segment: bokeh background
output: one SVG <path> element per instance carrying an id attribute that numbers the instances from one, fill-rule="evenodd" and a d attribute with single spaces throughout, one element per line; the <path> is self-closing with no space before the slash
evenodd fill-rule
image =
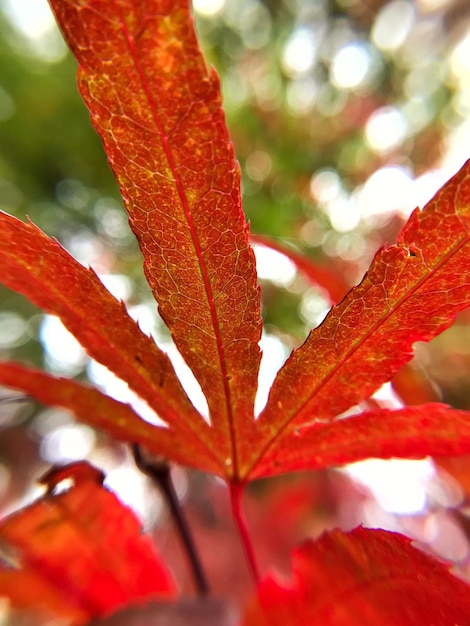
<path id="1" fill-rule="evenodd" d="M 350 286 L 359 281 L 379 245 L 392 242 L 414 206 L 421 205 L 470 157 L 470 2 L 460 0 L 194 0 L 194 13 L 204 52 L 221 76 L 227 120 L 243 172 L 244 207 L 253 233 L 265 235 L 338 274 Z M 99 140 L 92 129 L 75 85 L 76 65 L 61 39 L 45 0 L 0 0 L 0 208 L 22 219 L 27 215 L 45 232 L 56 237 L 79 261 L 93 266 L 108 288 L 125 301 L 131 315 L 170 353 L 195 403 L 204 410 L 204 400 L 180 359 L 162 322 L 143 276 L 141 258 Z M 288 572 L 290 549 L 305 537 L 315 537 L 328 527 L 352 528 L 360 523 L 405 532 L 425 549 L 453 562 L 459 574 L 470 579 L 469 516 L 470 464 L 467 459 L 424 461 L 370 461 L 335 470 L 294 475 L 251 485 L 247 497 L 247 512 L 261 565 Z M 107 484 L 138 512 L 184 589 L 192 590 L 184 559 L 159 494 L 135 469 L 127 448 L 75 421 L 70 414 L 16 398 L 10 390 L 0 389 L 0 507 L 5 515 L 32 500 L 39 492 L 33 480 L 52 464 L 86 458 L 107 471 Z M 259 244 L 256 249 L 265 324 L 262 345 L 264 353 L 257 407 L 262 408 L 272 378 L 289 353 L 324 316 L 331 305 L 326 292 L 297 273 L 289 259 Z M 0 287 L 0 358 L 25 361 L 55 374 L 88 380 L 123 401 L 134 401 L 127 387 L 89 357 L 54 316 L 45 315 L 13 292 Z M 225 485 L 207 476 L 175 467 L 174 480 L 192 525 L 215 592 L 245 598 L 250 581 L 230 515 Z M 429 344 L 416 344 L 414 361 L 375 395 L 375 401 L 386 406 L 437 400 L 470 410 L 470 314 L 462 313 L 451 328 Z"/>

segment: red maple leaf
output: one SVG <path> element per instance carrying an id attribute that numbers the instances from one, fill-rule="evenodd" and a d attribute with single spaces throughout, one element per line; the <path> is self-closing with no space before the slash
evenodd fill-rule
<path id="1" fill-rule="evenodd" d="M 255 262 L 241 205 L 239 169 L 223 116 L 218 78 L 206 65 L 199 49 L 187 0 L 50 0 L 67 41 L 79 63 L 79 87 L 103 142 L 143 255 L 145 275 L 175 343 L 200 384 L 208 403 L 208 420 L 194 408 L 183 389 L 167 356 L 134 323 L 123 306 L 109 294 L 92 270 L 82 267 L 58 244 L 35 227 L 0 213 L 0 257 L 2 282 L 60 318 L 91 355 L 124 380 L 161 418 L 166 426 L 156 427 L 144 422 L 133 409 L 80 382 L 56 378 L 15 363 L 0 363 L 0 382 L 29 394 L 41 401 L 70 409 L 82 420 L 128 442 L 139 443 L 173 461 L 223 476 L 231 486 L 234 512 L 248 545 L 238 500 L 246 481 L 293 470 L 326 467 L 370 457 L 456 455 L 470 452 L 470 421 L 468 413 L 436 403 L 405 407 L 394 412 L 376 408 L 341 419 L 345 411 L 361 404 L 411 359 L 415 341 L 428 341 L 449 326 L 457 313 L 470 304 L 469 265 L 470 162 L 448 182 L 422 211 L 417 208 L 398 236 L 397 244 L 380 250 L 361 283 L 349 291 L 279 371 L 259 420 L 253 413 L 260 357 L 261 316 Z M 384 541 L 375 558 L 387 568 L 391 564 Z M 354 538 L 353 552 L 367 550 L 360 534 Z M 337 547 L 340 574 L 348 558 Z M 409 549 L 400 544 L 400 562 Z M 334 543 L 350 544 L 337 535 Z M 317 559 L 326 559 L 320 547 Z M 362 579 L 355 570 L 354 581 Z"/>
<path id="2" fill-rule="evenodd" d="M 59 616 L 73 626 L 87 623 L 93 617 L 107 614 L 131 603 L 141 603 L 153 598 L 166 600 L 174 598 L 176 589 L 170 575 L 155 553 L 151 539 L 140 534 L 140 523 L 133 513 L 102 485 L 103 474 L 86 463 L 76 463 L 44 476 L 42 482 L 48 486 L 48 492 L 33 504 L 8 517 L 0 525 L 0 539 L 10 547 L 11 567 L 0 569 L 0 588 L 3 595 L 7 595 L 14 606 L 35 611 L 38 617 Z M 65 481 L 73 483 L 66 491 L 56 493 L 55 488 Z"/>

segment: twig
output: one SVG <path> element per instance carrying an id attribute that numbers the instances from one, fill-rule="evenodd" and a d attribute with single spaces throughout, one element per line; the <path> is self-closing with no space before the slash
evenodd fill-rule
<path id="1" fill-rule="evenodd" d="M 33 401 L 31 397 L 27 395 L 7 395 L 9 396 L 4 396 L 0 397 L 0 404 L 14 403 L 19 402 L 31 402 Z"/>
<path id="2" fill-rule="evenodd" d="M 188 557 L 194 581 L 197 591 L 200 596 L 204 596 L 209 594 L 209 588 L 206 576 L 204 571 L 198 554 L 196 550 L 194 541 L 174 487 L 168 462 L 163 459 L 146 460 L 139 445 L 133 445 L 132 448 L 134 459 L 138 468 L 144 473 L 151 478 L 154 483 L 159 487 L 168 505 L 177 528 L 178 533 Z"/>

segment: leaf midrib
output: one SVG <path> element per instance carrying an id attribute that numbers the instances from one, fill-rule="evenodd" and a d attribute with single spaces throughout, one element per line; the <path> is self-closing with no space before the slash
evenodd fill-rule
<path id="1" fill-rule="evenodd" d="M 238 456 L 236 444 L 236 439 L 230 389 L 228 379 L 228 370 L 219 323 L 215 307 L 213 294 L 206 265 L 203 257 L 202 250 L 191 213 L 188 201 L 181 178 L 178 172 L 168 139 L 161 122 L 158 107 L 151 90 L 145 73 L 139 58 L 138 52 L 119 5 L 114 3 L 128 48 L 147 100 L 158 133 L 160 137 L 168 164 L 171 170 L 189 230 L 200 269 L 209 309 L 216 343 L 223 383 L 226 412 L 230 437 L 232 468 L 234 475 L 238 475 Z"/>

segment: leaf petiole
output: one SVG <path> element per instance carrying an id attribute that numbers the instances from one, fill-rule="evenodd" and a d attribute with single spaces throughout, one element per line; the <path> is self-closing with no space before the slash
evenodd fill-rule
<path id="1" fill-rule="evenodd" d="M 252 541 L 249 532 L 245 515 L 243 509 L 243 505 L 242 500 L 246 483 L 238 481 L 229 483 L 230 494 L 232 513 L 238 529 L 248 563 L 256 585 L 260 584 L 260 574 L 258 564 L 256 558 Z"/>

